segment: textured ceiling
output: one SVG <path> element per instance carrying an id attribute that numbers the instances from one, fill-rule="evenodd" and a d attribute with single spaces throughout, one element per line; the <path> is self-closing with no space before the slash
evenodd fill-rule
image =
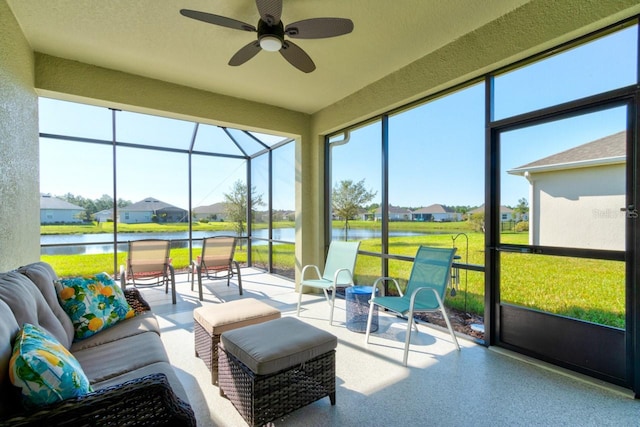
<path id="1" fill-rule="evenodd" d="M 352 19 L 355 27 L 351 34 L 327 39 L 299 40 L 295 42 L 310 55 L 318 68 L 306 75 L 294 68 L 277 53 L 262 52 L 239 68 L 226 65 L 235 52 L 255 38 L 255 33 L 239 31 L 200 22 L 180 16 L 179 9 L 186 8 L 220 15 L 257 25 L 258 13 L 253 0 L 112 0 L 106 1 L 84 0 L 8 0 L 9 5 L 34 51 L 217 93 L 268 104 L 306 113 L 313 113 L 326 107 L 456 39 L 506 14 L 530 0 L 283 0 L 282 20 L 285 24 L 304 19 L 318 17 L 339 17 Z"/>

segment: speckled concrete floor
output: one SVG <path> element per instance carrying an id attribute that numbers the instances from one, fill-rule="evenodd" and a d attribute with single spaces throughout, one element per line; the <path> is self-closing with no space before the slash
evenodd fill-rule
<path id="1" fill-rule="evenodd" d="M 402 319 L 380 314 L 380 329 L 372 336 L 368 347 L 364 342 L 364 335 L 347 330 L 345 323 L 344 300 L 337 300 L 334 325 L 328 325 L 329 306 L 318 295 L 304 295 L 301 320 L 337 335 L 336 371 L 337 403 L 332 407 L 327 397 L 273 422 L 277 426 L 387 426 L 404 425 L 437 426 L 640 426 L 640 401 L 633 400 L 629 392 L 586 379 L 501 351 L 486 348 L 464 338 L 458 339 L 463 350 L 456 352 L 447 332 L 420 324 L 418 335 L 414 332 L 407 368 L 401 365 L 406 324 Z M 227 288 L 225 280 L 205 282 L 204 301 L 199 302 L 196 291 L 191 291 L 186 275 L 177 275 L 178 305 L 172 305 L 170 297 L 160 288 L 141 289 L 158 317 L 162 330 L 162 337 L 171 361 L 189 394 L 200 426 L 242 426 L 246 424 L 229 401 L 219 395 L 218 388 L 210 384 L 210 375 L 203 361 L 194 356 L 192 311 L 199 306 L 248 297 L 259 298 L 281 310 L 283 316 L 295 316 L 297 297 L 291 282 L 250 269 L 243 269 L 244 296 L 240 297 L 234 282 Z"/>

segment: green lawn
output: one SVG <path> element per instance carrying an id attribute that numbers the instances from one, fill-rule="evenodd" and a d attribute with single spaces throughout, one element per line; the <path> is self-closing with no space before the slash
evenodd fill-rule
<path id="1" fill-rule="evenodd" d="M 616 327 L 624 327 L 625 300 L 624 263 L 619 262 L 513 253 L 502 253 L 501 258 L 501 293 L 502 301 Z M 437 230 L 440 234 L 421 236 L 394 237 L 389 239 L 390 253 L 409 256 L 414 256 L 419 245 L 450 247 L 454 244 L 452 239 L 460 230 L 461 223 L 401 223 L 390 224 L 407 231 L 407 225 L 411 226 L 413 231 Z M 94 255 L 43 255 L 42 260 L 50 263 L 60 276 L 92 274 L 101 271 L 113 272 L 113 259 L 111 254 Z M 484 311 L 484 273 L 462 270 L 457 296 L 447 298 L 446 302 L 448 306 L 482 315 Z M 456 244 L 461 263 L 484 265 L 484 234 L 465 229 L 469 241 L 468 246 L 464 237 L 458 238 Z M 355 279 L 358 284 L 371 284 L 381 275 L 380 257 L 360 255 L 357 261 Z M 274 262 L 276 271 L 292 272 L 294 264 L 294 245 L 274 245 Z M 390 260 L 389 265 L 390 275 L 404 284 L 409 276 L 412 262 Z M 176 269 L 187 268 L 189 260 L 188 248 L 171 250 L 172 263 Z M 267 246 L 253 246 L 252 260 L 256 266 L 265 266 L 268 260 Z M 361 241 L 360 251 L 380 253 L 381 247 L 379 238 Z M 504 233 L 503 242 L 518 244 L 527 244 L 527 233 Z M 198 224 L 208 230 L 229 230 L 230 223 Z M 146 231 L 169 231 L 164 225 L 146 223 L 145 227 L 135 226 L 138 231 L 141 227 Z M 247 261 L 246 247 L 236 250 L 236 260 L 243 264 Z M 379 227 L 378 223 L 355 221 L 350 223 L 352 227 Z M 124 264 L 126 254 L 121 252 L 118 256 L 118 266 Z M 65 227 L 46 226 L 49 232 L 59 231 Z M 185 227 L 185 224 L 170 224 L 166 227 Z M 277 225 L 291 227 L 293 223 L 280 223 Z M 72 226 L 84 232 L 83 226 Z M 123 226 L 119 225 L 119 230 L 124 232 Z M 193 258 L 200 253 L 196 250 Z"/>

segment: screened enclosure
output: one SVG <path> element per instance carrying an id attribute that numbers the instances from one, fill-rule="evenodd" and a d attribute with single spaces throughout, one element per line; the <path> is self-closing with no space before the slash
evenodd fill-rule
<path id="1" fill-rule="evenodd" d="M 45 98 L 39 98 L 40 137 L 40 173 L 41 213 L 50 219 L 41 228 L 42 257 L 64 271 L 70 255 L 87 255 L 80 260 L 115 274 L 122 263 L 127 241 L 148 238 L 170 239 L 172 262 L 176 269 L 185 268 L 197 257 L 202 238 L 217 235 L 232 235 L 240 238 L 237 257 L 240 262 L 293 278 L 295 194 L 294 189 L 294 141 L 289 138 L 176 119 Z M 71 221 L 65 212 L 73 212 Z"/>

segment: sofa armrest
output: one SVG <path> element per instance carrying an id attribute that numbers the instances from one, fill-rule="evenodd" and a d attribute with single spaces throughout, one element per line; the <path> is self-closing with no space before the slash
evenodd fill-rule
<path id="1" fill-rule="evenodd" d="M 126 299 L 130 306 L 135 310 L 136 314 L 142 313 L 146 311 L 150 311 L 151 309 L 149 305 L 143 298 L 138 289 L 132 288 L 128 288 L 123 291 Z"/>
<path id="2" fill-rule="evenodd" d="M 10 419 L 0 420 L 0 425 L 21 426 L 53 426 L 57 425 L 74 426 L 117 426 L 124 425 L 147 426 L 196 426 L 196 421 L 194 413 L 191 407 L 176 396 L 171 388 L 165 375 L 159 373 L 135 379 L 79 397 L 69 399 L 41 408 L 34 412 L 15 416 Z"/>

